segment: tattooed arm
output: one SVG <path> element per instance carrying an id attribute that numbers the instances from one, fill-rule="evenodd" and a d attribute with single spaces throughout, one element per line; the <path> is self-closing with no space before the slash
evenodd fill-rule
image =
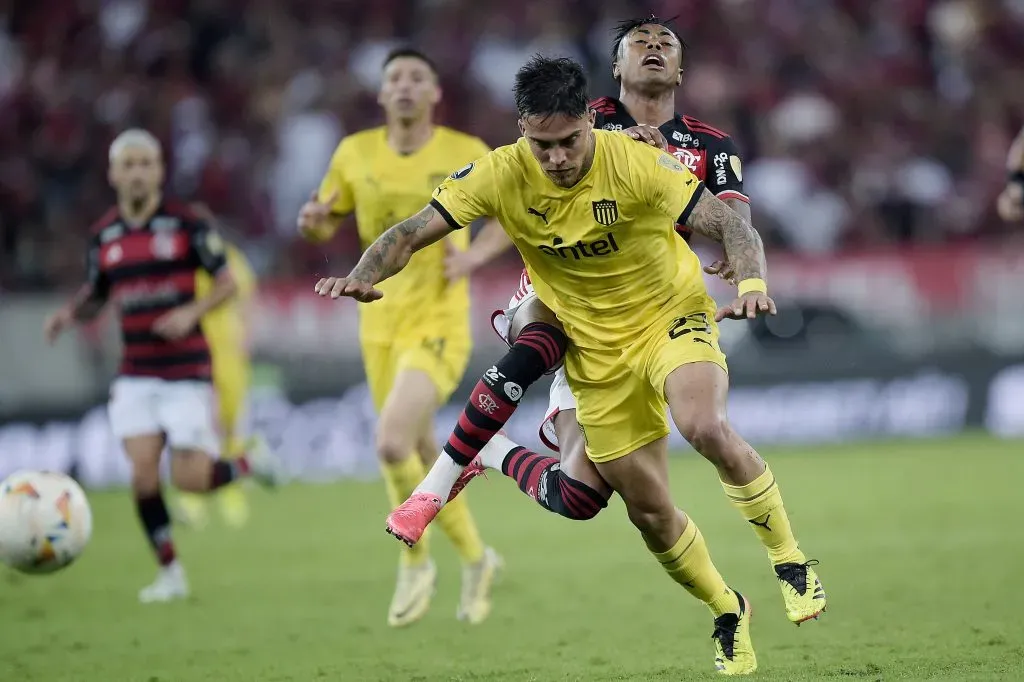
<path id="1" fill-rule="evenodd" d="M 728 261 L 733 268 L 738 281 L 749 279 L 765 279 L 766 269 L 764 250 L 760 237 L 749 221 L 705 188 L 701 196 L 684 223 L 694 231 L 722 244 Z"/>
<path id="2" fill-rule="evenodd" d="M 335 297 L 348 296 L 362 302 L 369 302 L 380 299 L 383 295 L 374 285 L 398 273 L 407 265 L 413 253 L 442 239 L 453 230 L 448 221 L 433 207 L 428 205 L 418 213 L 388 229 L 365 251 L 357 264 L 347 277 L 330 277 L 321 279 L 314 289 L 319 295 Z"/>
<path id="3" fill-rule="evenodd" d="M 721 307 L 716 314 L 716 322 L 728 318 L 734 319 L 753 318 L 762 313 L 776 314 L 776 306 L 765 290 L 766 265 L 763 245 L 757 232 L 746 219 L 705 189 L 687 217 L 685 224 L 695 232 L 719 242 L 723 245 L 728 262 L 735 269 L 735 278 L 739 283 L 740 294 L 731 305 Z"/>

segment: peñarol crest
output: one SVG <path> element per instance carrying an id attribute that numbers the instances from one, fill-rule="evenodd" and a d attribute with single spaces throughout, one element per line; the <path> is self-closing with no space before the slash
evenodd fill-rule
<path id="1" fill-rule="evenodd" d="M 603 199 L 601 200 L 592 202 L 593 214 L 596 221 L 600 224 L 606 226 L 610 226 L 619 218 L 616 201 L 609 199 Z"/>

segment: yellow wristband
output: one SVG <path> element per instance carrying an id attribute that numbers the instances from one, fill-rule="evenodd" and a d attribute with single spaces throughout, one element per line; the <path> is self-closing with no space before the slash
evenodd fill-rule
<path id="1" fill-rule="evenodd" d="M 753 292 L 767 293 L 767 286 L 765 280 L 758 278 L 752 278 L 741 281 L 738 286 L 738 295 L 741 296 Z"/>

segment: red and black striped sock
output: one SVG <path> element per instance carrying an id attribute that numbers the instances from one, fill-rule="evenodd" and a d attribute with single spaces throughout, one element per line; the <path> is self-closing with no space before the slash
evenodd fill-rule
<path id="1" fill-rule="evenodd" d="M 582 482 L 571 478 L 561 471 L 559 460 L 533 452 L 521 446 L 509 452 L 502 465 L 502 472 L 514 480 L 523 492 L 534 499 L 544 508 L 572 520 L 589 520 L 607 506 L 607 499 L 599 492 Z"/>
<path id="2" fill-rule="evenodd" d="M 467 466 L 487 443 L 509 420 L 529 386 L 560 362 L 565 352 L 567 340 L 563 332 L 556 327 L 545 323 L 531 323 L 523 329 L 506 355 L 486 372 L 475 386 L 458 422 L 443 449 L 458 465 Z"/>
<path id="3" fill-rule="evenodd" d="M 175 561 L 176 555 L 171 535 L 171 522 L 169 514 L 161 493 L 158 490 L 155 494 L 137 495 L 135 499 L 137 511 L 149 541 L 161 566 L 167 566 Z"/>

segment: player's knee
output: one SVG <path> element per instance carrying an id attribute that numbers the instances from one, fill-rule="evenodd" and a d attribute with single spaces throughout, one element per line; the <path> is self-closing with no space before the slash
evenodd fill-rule
<path id="1" fill-rule="evenodd" d="M 671 505 L 663 507 L 627 505 L 627 514 L 631 522 L 643 535 L 656 537 L 662 534 L 664 530 L 677 521 L 677 510 Z"/>
<path id="2" fill-rule="evenodd" d="M 543 473 L 540 483 L 542 489 L 538 499 L 549 510 L 571 520 L 588 520 L 594 518 L 607 504 L 606 498 L 599 492 L 582 482 L 569 477 L 559 468 L 553 468 Z"/>
<path id="3" fill-rule="evenodd" d="M 180 490 L 187 492 L 203 492 L 209 488 L 209 469 L 211 462 L 208 455 L 196 451 L 182 450 L 177 450 L 172 453 L 170 469 L 171 483 Z"/>
<path id="4" fill-rule="evenodd" d="M 713 414 L 695 414 L 687 417 L 678 426 L 681 433 L 697 452 L 708 458 L 715 458 L 726 452 L 729 438 L 730 428 L 727 421 L 723 415 Z"/>
<path id="5" fill-rule="evenodd" d="M 403 430 L 390 428 L 378 428 L 376 439 L 376 449 L 379 460 L 385 463 L 394 464 L 403 461 L 412 454 L 413 445 L 412 440 Z"/>
<path id="6" fill-rule="evenodd" d="M 545 373 L 558 366 L 566 352 L 568 340 L 563 331 L 556 326 L 543 322 L 532 322 L 524 327 L 518 335 L 508 353 L 495 367 L 506 376 L 512 378 L 525 387 L 540 379 Z"/>

